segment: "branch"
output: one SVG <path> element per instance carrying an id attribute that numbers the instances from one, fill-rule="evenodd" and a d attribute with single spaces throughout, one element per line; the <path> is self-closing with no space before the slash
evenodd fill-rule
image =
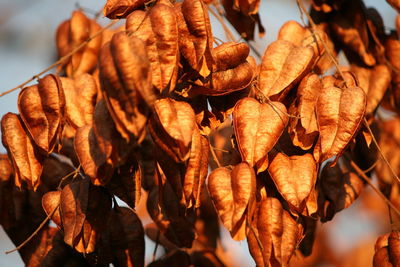
<path id="1" fill-rule="evenodd" d="M 396 207 L 381 191 L 377 188 L 365 174 L 354 161 L 350 160 L 350 164 L 351 166 L 364 181 L 368 183 L 368 184 L 390 208 L 391 208 L 399 215 L 400 215 L 400 211 Z"/>
<path id="2" fill-rule="evenodd" d="M 15 248 L 11 250 L 5 252 L 5 254 L 9 254 L 18 250 L 25 246 L 40 230 L 44 227 L 54 214 L 57 209 L 59 206 L 58 204 L 53 210 L 52 212 L 47 215 L 47 216 L 37 228 L 29 237 L 18 246 Z"/>
<path id="3" fill-rule="evenodd" d="M 69 58 L 81 49 L 86 45 L 93 39 L 97 37 L 101 34 L 107 29 L 111 27 L 119 21 L 115 20 L 110 23 L 106 26 L 95 33 L 66 55 L 61 58 L 57 61 L 34 76 L 26 81 L 15 87 L 4 92 L 0 94 L 0 98 L 1 97 L 10 93 L 18 89 L 22 88 L 29 83 L 36 79 L 39 79 L 39 77 L 55 67 L 59 65 Z"/>

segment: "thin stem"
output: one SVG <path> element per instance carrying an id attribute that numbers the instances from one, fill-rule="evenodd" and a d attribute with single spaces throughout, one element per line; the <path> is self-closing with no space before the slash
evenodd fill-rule
<path id="1" fill-rule="evenodd" d="M 313 36 L 316 40 L 319 39 L 323 45 L 326 53 L 328 54 L 331 60 L 334 64 L 338 72 L 342 78 L 346 87 L 348 87 L 344 76 L 335 57 L 331 54 L 327 45 L 325 41 L 321 38 L 317 32 L 317 27 L 311 16 L 310 16 L 303 3 L 302 0 L 296 0 L 302 15 L 305 14 L 311 26 L 312 27 L 309 27 Z"/>
<path id="2" fill-rule="evenodd" d="M 160 230 L 157 230 L 156 242 L 152 257 L 154 258 L 151 260 L 155 261 L 156 259 L 156 254 L 158 249 L 159 243 L 160 234 Z"/>
<path id="3" fill-rule="evenodd" d="M 366 127 L 372 138 L 373 142 L 377 148 L 379 153 L 381 157 L 385 163 L 389 168 L 391 173 L 392 173 L 393 177 L 395 177 L 398 183 L 400 184 L 400 179 L 383 153 L 372 131 L 370 127 L 369 126 L 368 122 L 364 116 L 364 121 L 363 119 L 364 124 Z"/>
<path id="4" fill-rule="evenodd" d="M 225 33 L 227 36 L 228 40 L 231 39 L 231 41 L 235 41 L 234 35 L 232 33 L 229 29 L 225 22 L 226 21 L 222 18 L 226 18 L 225 14 L 223 13 L 222 12 L 220 8 L 214 3 L 213 5 L 216 9 L 218 13 L 217 13 L 212 9 L 209 7 L 208 9 L 217 19 L 220 23 L 224 29 Z M 262 58 L 261 54 L 258 51 L 249 41 L 245 40 L 244 40 L 256 56 L 260 59 Z M 238 32 L 237 32 L 238 34 L 240 33 Z"/>
<path id="5" fill-rule="evenodd" d="M 400 215 L 400 211 L 394 205 L 371 181 L 359 167 L 355 162 L 351 160 L 350 163 L 351 166 L 364 181 L 368 183 L 368 184 L 390 208 L 391 208 L 399 215 Z"/>
<path id="6" fill-rule="evenodd" d="M 15 248 L 11 250 L 5 252 L 5 254 L 9 254 L 18 250 L 25 246 L 40 230 L 44 227 L 54 214 L 57 209 L 59 206 L 58 204 L 53 210 L 52 212 L 47 215 L 47 216 L 37 228 L 29 237 L 18 246 Z"/>
<path id="7" fill-rule="evenodd" d="M 69 58 L 86 45 L 93 39 L 97 37 L 101 34 L 107 29 L 111 27 L 119 21 L 115 20 L 91 36 L 86 40 L 79 45 L 66 55 L 61 58 L 57 61 L 34 76 L 26 81 L 15 87 L 4 92 L 0 94 L 0 98 L 1 97 L 10 93 L 18 89 L 22 88 L 29 83 L 36 79 L 39 79 L 39 77 L 62 63 L 67 59 Z"/>
<path id="8" fill-rule="evenodd" d="M 220 166 L 221 168 L 221 165 L 218 159 L 218 158 L 215 153 L 214 148 L 210 143 L 210 151 L 214 160 L 219 168 Z"/>
<path id="9" fill-rule="evenodd" d="M 230 41 L 234 42 L 235 40 L 234 36 L 230 30 L 229 29 L 221 15 L 216 12 L 210 7 L 208 5 L 208 9 L 211 14 L 218 20 L 223 28 L 224 31 L 227 39 Z"/>

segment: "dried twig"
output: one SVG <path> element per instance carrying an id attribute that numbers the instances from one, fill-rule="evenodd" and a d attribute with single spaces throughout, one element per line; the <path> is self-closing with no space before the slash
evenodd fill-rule
<path id="1" fill-rule="evenodd" d="M 114 20 L 116 21 L 113 21 L 109 24 L 95 33 L 86 40 L 83 42 L 69 53 L 58 60 L 54 63 L 37 74 L 35 75 L 31 78 L 15 87 L 0 94 L 0 98 L 1 97 L 10 93 L 14 91 L 22 88 L 29 83 L 36 79 L 39 79 L 39 77 L 49 71 L 55 67 L 56 67 L 72 56 L 90 42 L 90 41 L 99 36 L 107 29 L 111 27 L 118 22 L 118 20 Z"/>

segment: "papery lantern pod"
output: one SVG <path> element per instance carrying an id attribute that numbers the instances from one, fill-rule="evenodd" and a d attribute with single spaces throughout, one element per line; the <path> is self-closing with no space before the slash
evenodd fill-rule
<path id="1" fill-rule="evenodd" d="M 120 32 L 114 35 L 109 44 L 104 45 L 100 53 L 99 63 L 100 67 L 100 77 L 104 99 L 106 100 L 109 111 L 116 125 L 117 129 L 126 140 L 131 140 L 131 135 L 135 136 L 139 143 L 144 137 L 149 109 L 153 104 L 156 98 L 151 83 L 151 70 L 147 55 L 146 48 L 143 42 L 139 38 L 127 36 L 125 32 Z"/>
<path id="2" fill-rule="evenodd" d="M 277 40 L 268 46 L 263 56 L 259 76 L 259 86 L 262 93 L 267 97 L 269 97 L 273 100 L 279 98 L 281 93 L 285 91 L 284 95 L 300 80 L 307 74 L 315 62 L 316 56 L 314 53 L 314 49 L 310 46 L 297 46 L 285 40 Z"/>
<path id="3" fill-rule="evenodd" d="M 238 10 L 234 8 L 234 0 L 223 0 L 221 1 L 226 14 L 227 19 L 240 35 L 240 36 L 246 40 L 253 40 L 254 36 L 255 26 L 258 26 L 259 37 L 263 37 L 265 33 L 265 30 L 261 22 L 259 14 L 249 15 L 245 14 Z"/>
<path id="4" fill-rule="evenodd" d="M 168 0 L 158 1 L 148 12 L 140 11 L 136 11 L 132 13 L 127 17 L 126 26 L 126 30 L 130 36 L 134 36 L 142 40 L 146 46 L 152 72 L 152 84 L 160 93 L 171 92 L 174 90 L 178 73 L 179 54 L 178 43 L 178 29 L 177 20 L 174 11 L 173 5 Z"/>
<path id="5" fill-rule="evenodd" d="M 51 191 L 43 195 L 42 200 L 42 206 L 47 215 L 50 216 L 51 214 L 51 220 L 56 224 L 59 229 L 63 229 L 62 221 L 61 220 L 60 207 L 61 191 Z"/>
<path id="6" fill-rule="evenodd" d="M 190 155 L 190 148 L 192 140 L 192 136 L 197 126 L 196 125 L 195 113 L 188 103 L 174 100 L 170 98 L 165 98 L 163 99 L 157 100 L 154 106 L 154 112 L 149 124 L 149 131 L 156 145 L 171 157 L 177 163 L 182 162 L 188 159 Z"/>
<path id="7" fill-rule="evenodd" d="M 33 140 L 41 150 L 48 154 L 52 152 L 57 142 L 58 135 L 61 135 L 64 123 L 63 115 L 64 116 L 65 101 L 64 92 L 59 77 L 50 74 L 42 78 L 37 85 L 30 86 L 23 89 L 18 96 L 18 108 L 22 119 Z"/>
<path id="8" fill-rule="evenodd" d="M 135 209 L 139 203 L 141 195 L 141 189 L 142 171 L 135 157 L 132 155 L 129 160 L 123 165 L 119 167 L 115 170 L 113 175 L 110 181 L 106 186 L 108 190 L 126 203 L 130 208 Z"/>
<path id="9" fill-rule="evenodd" d="M 283 197 L 289 204 L 290 208 L 300 213 L 305 209 L 306 202 L 315 186 L 317 178 L 317 165 L 312 155 L 311 154 L 307 154 L 300 156 L 295 155 L 290 157 L 282 153 L 277 153 L 272 159 L 268 168 L 268 171 L 278 190 Z"/>
<path id="10" fill-rule="evenodd" d="M 373 259 L 373 267 L 387 267 L 398 266 L 400 261 L 400 256 L 399 245 L 400 236 L 399 231 L 395 230 L 391 230 L 393 231 L 389 234 L 385 234 L 379 237 L 378 238 L 375 245 L 375 253 Z"/>
<path id="11" fill-rule="evenodd" d="M 213 70 L 213 65 L 214 61 L 212 53 L 213 43 L 213 36 L 209 17 L 206 5 L 204 4 L 202 0 L 185 0 L 181 3 L 176 3 L 174 9 L 176 16 L 178 26 L 179 36 L 178 42 L 179 46 L 179 50 L 181 54 L 186 60 L 192 69 L 196 70 L 202 77 L 207 77 Z"/>
<path id="12" fill-rule="evenodd" d="M 314 149 L 314 157 L 318 162 L 322 162 L 325 160 L 335 156 L 335 160 L 331 164 L 335 164 L 338 159 L 341 155 L 348 144 L 352 139 L 357 131 L 365 114 L 366 106 L 366 95 L 363 89 L 356 86 L 340 88 L 333 86 L 328 87 L 323 87 L 316 104 L 316 110 L 318 127 L 320 134 L 318 141 Z"/>
<path id="13" fill-rule="evenodd" d="M 398 0 L 387 0 L 387 4 L 388 3 L 395 9 L 396 9 L 397 12 L 400 12 L 400 1 Z"/>
<path id="14" fill-rule="evenodd" d="M 304 150 L 308 150 L 313 146 L 314 142 L 318 135 L 318 128 L 315 110 L 317 99 L 322 89 L 322 83 L 317 74 L 308 74 L 300 83 L 297 90 L 297 101 L 290 107 L 289 111 L 296 110 L 290 113 L 296 113 L 296 117 L 290 118 L 289 129 L 289 134 L 294 145 L 299 147 Z"/>
<path id="15" fill-rule="evenodd" d="M 391 72 L 389 68 L 385 65 L 381 64 L 382 65 L 377 65 L 372 68 L 366 68 L 361 66 L 353 65 L 351 67 L 351 71 L 353 71 L 357 77 L 360 87 L 365 91 L 367 99 L 366 115 L 371 115 L 375 110 L 377 108 L 390 84 L 391 78 Z"/>
<path id="16" fill-rule="evenodd" d="M 317 73 L 322 74 L 326 72 L 333 64 L 329 55 L 327 54 L 329 53 L 336 56 L 337 52 L 332 41 L 328 36 L 326 32 L 327 24 L 322 23 L 317 25 L 316 26 L 315 32 L 313 32 L 309 29 L 303 26 L 296 21 L 290 20 L 283 25 L 280 29 L 278 35 L 278 40 L 285 40 L 290 42 L 297 46 L 304 46 L 302 47 L 311 46 L 314 50 L 314 54 L 318 57 L 313 68 Z M 327 47 L 329 51 L 325 51 Z"/>
<path id="17" fill-rule="evenodd" d="M 19 116 L 13 113 L 7 113 L 2 118 L 1 122 L 2 142 L 5 148 L 6 148 L 14 169 L 14 177 L 15 185 L 21 188 L 23 182 L 26 182 L 28 187 L 36 190 L 40 183 L 40 178 L 43 167 L 43 158 L 38 151 L 38 148 L 29 137 L 22 124 L 22 122 Z"/>
<path id="18" fill-rule="evenodd" d="M 190 96 L 203 95 L 215 96 L 219 96 L 229 94 L 236 91 L 243 90 L 251 84 L 253 77 L 253 70 L 252 65 L 246 61 L 234 68 L 223 71 L 219 71 L 211 73 L 209 78 L 205 83 L 200 79 L 195 81 L 189 93 Z"/>
<path id="19" fill-rule="evenodd" d="M 318 183 L 318 191 L 319 189 L 318 200 L 319 213 L 322 222 L 330 221 L 337 212 L 347 208 L 356 200 L 363 190 L 364 184 L 360 177 L 355 173 L 347 169 L 346 167 L 337 165 L 330 167 L 329 161 L 321 171 Z"/>
<path id="20" fill-rule="evenodd" d="M 144 230 L 140 219 L 133 210 L 123 207 L 115 207 L 110 213 L 107 229 L 109 234 L 109 245 L 112 251 L 113 257 L 113 264 L 120 266 L 136 266 L 140 267 L 144 266 L 145 247 L 144 234 Z"/>
<path id="21" fill-rule="evenodd" d="M 183 182 L 183 191 L 186 199 L 187 209 L 194 205 L 197 209 L 200 205 L 200 197 L 204 184 L 206 178 L 208 173 L 208 167 L 209 145 L 208 139 L 200 134 L 199 130 L 196 129 L 193 134 L 191 147 L 190 156 L 187 162 L 186 169 Z"/>
<path id="22" fill-rule="evenodd" d="M 57 30 L 56 37 L 56 42 L 59 58 L 65 56 L 77 47 L 87 40 L 102 28 L 93 20 L 88 19 L 81 11 L 77 10 L 72 13 L 71 19 L 61 23 Z M 67 76 L 72 77 L 80 74 L 92 72 L 97 64 L 97 58 L 102 42 L 102 36 L 98 36 L 88 42 L 85 46 L 63 62 L 60 68 L 64 68 Z"/>
<path id="23" fill-rule="evenodd" d="M 228 42 L 230 43 L 225 43 L 213 49 L 215 64 L 215 71 L 210 74 L 210 77 L 205 80 L 203 79 L 199 79 L 194 82 L 193 86 L 189 92 L 189 95 L 196 95 L 200 94 L 205 95 L 224 95 L 229 94 L 235 91 L 242 90 L 249 86 L 254 76 L 253 69 L 253 65 L 249 62 L 247 60 L 249 53 L 249 47 L 244 43 Z"/>
<path id="24" fill-rule="evenodd" d="M 312 6 L 315 10 L 324 12 L 325 13 L 329 13 L 335 10 L 337 10 L 341 7 L 343 3 L 347 1 L 348 0 L 313 0 L 312 2 Z"/>
<path id="25" fill-rule="evenodd" d="M 207 187 L 216 209 L 223 224 L 231 233 L 232 237 L 236 240 L 241 240 L 246 237 L 241 228 L 245 226 L 247 219 L 248 221 L 247 215 L 249 210 L 248 208 L 255 197 L 256 179 L 254 169 L 246 162 L 242 162 L 235 166 L 232 171 L 225 167 L 219 167 L 209 174 Z"/>
<path id="26" fill-rule="evenodd" d="M 215 96 L 219 96 L 229 94 L 236 91 L 243 90 L 251 84 L 253 77 L 253 72 L 252 65 L 246 61 L 234 68 L 223 71 L 219 71 L 211 73 L 209 79 L 205 82 L 201 81 L 200 79 L 195 81 L 189 93 L 190 96 L 203 95 Z"/>
<path id="27" fill-rule="evenodd" d="M 94 110 L 97 98 L 98 88 L 95 79 L 92 75 L 86 73 L 81 75 L 76 75 L 74 78 L 60 77 L 61 84 L 64 91 L 65 97 L 65 115 L 67 120 L 74 128 L 78 128 L 88 124 L 92 124 Z"/>
<path id="28" fill-rule="evenodd" d="M 266 194 L 262 194 L 261 200 L 257 204 L 258 207 L 254 216 L 257 217 L 253 222 L 252 227 L 256 229 L 256 231 L 249 231 L 248 235 L 249 241 L 249 249 L 258 266 L 288 266 L 289 261 L 302 238 L 303 228 L 290 214 L 288 211 L 284 210 L 279 200 L 273 197 L 267 197 Z M 258 239 L 262 246 L 262 250 L 258 241 Z"/>
<path id="29" fill-rule="evenodd" d="M 215 67 L 216 71 L 223 71 L 234 68 L 246 61 L 247 57 L 249 56 L 250 50 L 249 46 L 245 43 L 227 42 L 220 45 L 213 49 L 214 58 L 215 62 Z"/>
<path id="30" fill-rule="evenodd" d="M 150 0 L 107 0 L 107 1 L 103 9 L 103 13 L 107 18 L 112 19 L 118 19 L 125 18 L 132 12 L 138 9 L 143 9 L 148 1 Z"/>
<path id="31" fill-rule="evenodd" d="M 90 253 L 94 251 L 99 234 L 103 231 L 106 226 L 103 219 L 108 217 L 111 210 L 111 199 L 109 195 L 105 193 L 104 189 L 91 185 L 89 179 L 83 179 L 83 180 L 66 185 L 61 192 L 60 201 L 60 211 L 64 234 L 64 241 L 79 252 L 84 253 Z"/>
<path id="32" fill-rule="evenodd" d="M 233 119 L 235 134 L 242 160 L 248 162 L 251 167 L 256 167 L 258 173 L 264 171 L 268 166 L 268 153 L 277 142 L 283 131 L 288 121 L 288 118 L 285 107 L 281 102 L 260 103 L 253 98 L 246 97 L 237 102 L 233 114 Z"/>
<path id="33" fill-rule="evenodd" d="M 90 125 L 85 126 L 80 128 L 76 131 L 74 142 L 74 147 L 80 163 L 86 175 L 89 176 L 92 181 L 94 185 L 105 185 L 110 179 L 113 173 L 113 165 L 111 160 L 107 151 L 108 147 L 106 143 L 102 139 L 97 136 Z"/>
<path id="34" fill-rule="evenodd" d="M 234 0 L 234 9 L 240 10 L 243 14 L 248 15 L 257 14 L 259 9 L 259 6 L 261 1 L 259 0 Z"/>

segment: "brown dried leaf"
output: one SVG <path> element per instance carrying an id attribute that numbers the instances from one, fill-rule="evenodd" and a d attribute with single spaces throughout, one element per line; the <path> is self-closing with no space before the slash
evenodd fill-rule
<path id="1" fill-rule="evenodd" d="M 272 160 L 268 169 L 272 179 L 276 185 L 278 190 L 289 205 L 299 212 L 301 212 L 305 209 L 306 202 L 315 185 L 317 177 L 317 166 L 312 154 L 305 154 L 301 156 L 291 156 L 289 157 L 282 153 L 277 153 L 275 157 Z"/>
<path id="2" fill-rule="evenodd" d="M 330 87 L 324 87 L 319 96 L 316 105 L 316 109 L 317 119 L 320 136 L 317 144 L 314 150 L 314 156 L 317 161 L 321 162 L 334 156 L 336 157 L 332 164 L 335 164 L 338 159 L 341 155 L 348 144 L 354 136 L 364 116 L 366 108 L 366 95 L 360 87 L 339 88 L 332 86 Z"/>
<path id="3" fill-rule="evenodd" d="M 142 172 L 140 167 L 137 161 L 134 157 L 131 157 L 130 161 L 116 169 L 110 182 L 105 186 L 110 192 L 118 197 L 125 202 L 133 209 L 138 205 L 140 199 L 141 193 L 141 186 Z"/>
<path id="4" fill-rule="evenodd" d="M 259 6 L 261 1 L 259 0 L 234 0 L 234 8 L 241 11 L 243 14 L 248 15 L 257 14 L 258 12 Z"/>
<path id="5" fill-rule="evenodd" d="M 26 132 L 18 115 L 11 113 L 7 113 L 2 118 L 1 122 L 2 142 L 7 151 L 12 163 L 14 169 L 15 183 L 16 186 L 21 188 L 22 182 L 26 182 L 29 188 L 36 190 L 40 183 L 40 178 L 43 166 L 42 167 L 43 160 L 42 156 L 38 153 L 36 145 L 31 141 Z"/>
<path id="6" fill-rule="evenodd" d="M 259 14 L 248 15 L 234 8 L 234 1 L 238 0 L 222 0 L 222 4 L 225 11 L 226 15 L 225 15 L 227 19 L 240 35 L 240 36 L 246 40 L 253 40 L 254 36 L 255 26 L 258 26 L 259 37 L 263 37 L 265 33 L 265 30 L 261 22 Z"/>
<path id="7" fill-rule="evenodd" d="M 20 93 L 18 99 L 18 108 L 22 119 L 33 140 L 38 146 L 42 150 L 47 153 L 51 153 L 56 144 L 58 135 L 60 135 L 63 127 L 63 120 L 65 103 L 64 92 L 60 81 L 57 76 L 50 74 L 39 80 L 39 84 L 24 88 Z"/>
<path id="8" fill-rule="evenodd" d="M 241 236 L 236 236 L 242 225 L 246 220 L 246 212 L 249 204 L 254 196 L 256 183 L 254 170 L 251 167 L 246 161 L 235 166 L 232 171 L 224 167 L 219 168 L 210 173 L 208 180 L 208 190 L 213 201 L 215 207 L 225 227 L 230 231 L 233 238 L 241 241 Z"/>
<path id="9" fill-rule="evenodd" d="M 65 98 L 65 114 L 68 121 L 74 128 L 78 128 L 88 124 L 92 124 L 93 119 L 93 115 L 96 102 L 98 89 L 95 80 L 93 76 L 89 74 L 83 74 L 81 75 L 76 75 L 74 79 L 64 77 L 60 77 L 61 83 L 64 90 Z"/>
<path id="10" fill-rule="evenodd" d="M 130 209 L 122 207 L 118 207 L 112 211 L 110 217 L 108 225 L 108 229 L 110 233 L 110 247 L 114 256 L 114 265 L 123 266 L 136 266 L 140 267 L 144 266 L 145 245 L 144 238 L 144 230 L 141 222 L 138 216 Z"/>
<path id="11" fill-rule="evenodd" d="M 72 13 L 71 19 L 61 23 L 56 32 L 56 42 L 59 58 L 65 56 L 88 39 L 91 36 L 98 32 L 101 28 L 94 20 L 91 20 L 86 17 L 83 12 L 77 10 Z M 85 46 L 63 62 L 60 68 L 65 68 L 65 71 L 68 77 L 73 77 L 73 76 L 85 73 L 89 73 L 93 71 L 97 64 L 97 58 L 102 42 L 101 35 L 89 41 Z"/>
<path id="12" fill-rule="evenodd" d="M 192 135 L 196 128 L 196 120 L 194 111 L 188 103 L 167 98 L 158 100 L 155 104 L 153 116 L 149 124 L 149 131 L 155 143 L 176 162 L 181 162 L 187 160 L 190 155 L 190 148 L 192 140 Z"/>
<path id="13" fill-rule="evenodd" d="M 107 0 L 106 4 L 103 9 L 103 14 L 110 19 L 118 19 L 125 18 L 132 12 L 137 9 L 142 9 L 145 5 L 148 0 Z"/>
<path id="14" fill-rule="evenodd" d="M 259 85 L 260 89 L 265 96 L 275 98 L 283 91 L 291 88 L 308 73 L 314 63 L 315 59 L 314 51 L 311 46 L 296 46 L 290 42 L 283 40 L 277 40 L 268 46 L 263 57 L 259 77 Z"/>
<path id="15" fill-rule="evenodd" d="M 89 253 L 94 251 L 99 233 L 103 231 L 106 226 L 104 223 L 104 218 L 107 218 L 109 213 L 111 210 L 111 200 L 108 194 L 106 194 L 102 188 L 91 185 L 89 179 L 83 179 L 81 181 L 69 184 L 62 189 L 60 200 L 60 211 L 64 234 L 64 241 L 79 252 L 84 253 Z"/>
<path id="16" fill-rule="evenodd" d="M 142 40 L 147 48 L 147 53 L 152 72 L 152 82 L 159 92 L 170 92 L 174 90 L 177 77 L 179 57 L 178 44 L 178 30 L 177 19 L 175 15 L 173 5 L 168 1 L 158 1 L 148 12 L 140 11 L 136 11 L 130 14 L 127 18 L 126 25 L 126 29 L 129 34 Z"/>
<path id="17" fill-rule="evenodd" d="M 355 53 L 367 66 L 372 66 L 376 64 L 376 61 L 373 54 L 370 50 L 370 40 L 369 40 L 367 23 L 365 17 L 364 11 L 366 7 L 362 1 L 349 1 L 347 5 L 338 12 L 334 13 L 331 19 L 330 28 L 343 45 L 345 50 L 347 50 L 351 53 Z"/>
<path id="18" fill-rule="evenodd" d="M 236 105 L 233 113 L 235 134 L 242 160 L 248 162 L 252 167 L 256 165 L 257 173 L 264 171 L 268 166 L 268 152 L 271 150 L 278 140 L 284 129 L 288 121 L 288 118 L 286 114 L 286 109 L 284 105 L 278 102 L 271 102 L 267 104 L 260 104 L 256 99 L 246 97 L 239 101 Z"/>
<path id="19" fill-rule="evenodd" d="M 336 166 L 330 167 L 328 163 L 322 170 L 320 176 L 318 184 L 319 189 L 318 200 L 319 212 L 321 217 L 321 221 L 325 222 L 331 220 L 336 213 L 349 207 L 357 198 L 362 192 L 364 185 L 363 181 L 359 178 L 357 174 L 346 169 L 342 166 L 334 165 Z"/>
<path id="20" fill-rule="evenodd" d="M 214 61 L 212 53 L 213 43 L 213 35 L 206 5 L 200 0 L 184 0 L 181 4 L 179 3 L 175 4 L 175 10 L 179 33 L 179 37 L 178 41 L 179 47 L 179 51 L 193 69 L 199 72 L 200 76 L 207 77 L 213 69 L 213 65 Z"/>

